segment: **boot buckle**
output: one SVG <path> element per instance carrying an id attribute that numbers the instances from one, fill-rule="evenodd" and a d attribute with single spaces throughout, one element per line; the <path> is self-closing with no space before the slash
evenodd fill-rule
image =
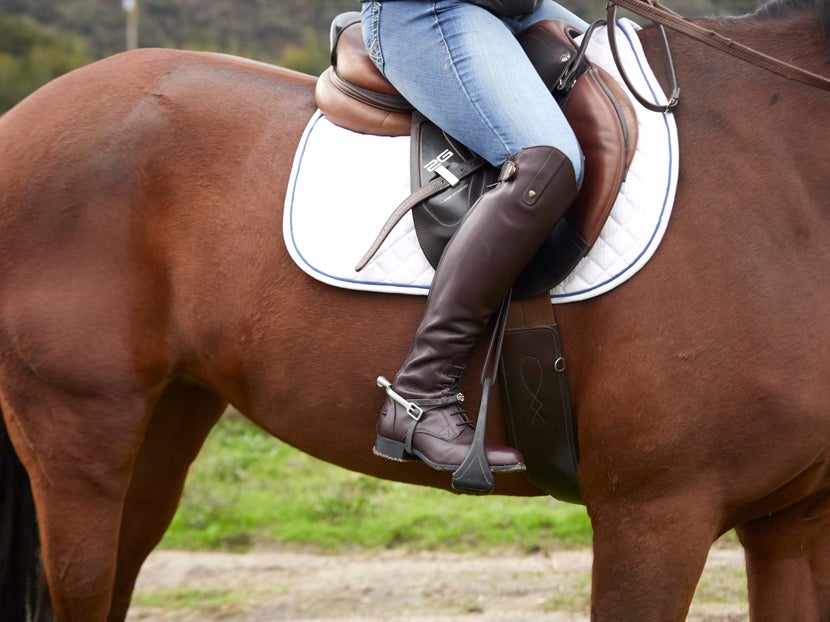
<path id="1" fill-rule="evenodd" d="M 504 162 L 501 168 L 498 177 L 498 181 L 506 181 L 514 177 L 518 171 L 518 167 L 514 161 L 509 159 Z"/>
<path id="2" fill-rule="evenodd" d="M 408 416 L 409 416 L 416 422 L 420 421 L 423 414 L 425 412 L 423 408 L 404 398 L 393 389 L 390 381 L 383 376 L 379 376 L 377 379 L 377 385 L 385 389 L 387 395 L 395 402 L 404 408 Z"/>

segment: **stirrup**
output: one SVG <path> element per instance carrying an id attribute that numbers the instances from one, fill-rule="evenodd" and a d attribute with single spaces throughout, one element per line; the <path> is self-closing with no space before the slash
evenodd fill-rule
<path id="1" fill-rule="evenodd" d="M 508 293 L 497 312 L 482 374 L 482 396 L 473 441 L 463 462 L 453 474 L 452 486 L 456 491 L 474 494 L 490 494 L 495 485 L 492 469 L 488 463 L 485 446 L 485 432 L 490 391 L 494 380 L 497 376 L 508 311 L 512 292 Z"/>

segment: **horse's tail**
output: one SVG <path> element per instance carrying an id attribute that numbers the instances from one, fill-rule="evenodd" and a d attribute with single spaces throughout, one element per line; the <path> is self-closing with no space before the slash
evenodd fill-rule
<path id="1" fill-rule="evenodd" d="M 0 411 L 0 611 L 5 622 L 28 622 L 33 619 L 36 607 L 40 568 L 40 546 L 35 509 L 29 478 L 11 444 L 3 417 Z"/>

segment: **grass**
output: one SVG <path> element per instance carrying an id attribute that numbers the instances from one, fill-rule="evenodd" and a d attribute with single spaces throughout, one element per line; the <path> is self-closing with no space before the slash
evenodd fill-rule
<path id="1" fill-rule="evenodd" d="M 243 418 L 223 418 L 212 432 L 191 471 L 180 508 L 161 545 L 165 548 L 243 552 L 257 548 L 285 548 L 329 554 L 378 551 L 382 549 L 433 550 L 494 554 L 505 551 L 542 552 L 590 547 L 591 527 L 584 508 L 547 498 L 476 497 L 381 480 L 329 465 L 300 452 L 262 432 Z M 247 610 L 269 600 L 278 586 L 254 583 L 224 587 L 179 585 L 136 592 L 134 606 L 166 613 L 172 619 L 191 615 L 204 620 L 241 619 Z M 590 595 L 590 570 L 574 569 L 555 580 L 538 605 L 539 612 L 588 614 Z M 699 605 L 714 606 L 746 603 L 746 581 L 743 569 L 715 568 L 703 575 L 694 600 Z M 462 600 L 444 605 L 462 615 L 481 614 L 486 606 L 471 596 L 451 596 Z"/>
<path id="2" fill-rule="evenodd" d="M 561 503 L 551 498 L 476 497 L 457 495 L 444 491 L 376 479 L 321 462 L 267 435 L 245 419 L 224 417 L 212 432 L 191 470 L 179 510 L 161 544 L 163 548 L 246 551 L 256 547 L 295 546 L 328 552 L 395 547 L 447 551 L 516 550 L 533 551 L 591 546 L 591 527 L 584 507 Z"/>
<path id="3" fill-rule="evenodd" d="M 244 592 L 227 589 L 199 589 L 188 587 L 175 587 L 161 589 L 145 594 L 136 599 L 138 605 L 145 607 L 169 610 L 192 610 L 198 608 L 206 612 L 221 610 L 225 610 L 236 604 L 244 603 L 250 596 Z"/>

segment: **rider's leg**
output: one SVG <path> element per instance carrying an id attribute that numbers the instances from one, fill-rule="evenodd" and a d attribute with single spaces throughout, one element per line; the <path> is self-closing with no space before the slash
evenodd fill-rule
<path id="1" fill-rule="evenodd" d="M 436 271 L 424 315 L 406 359 L 394 382 L 395 391 L 425 408 L 417 424 L 395 401 L 387 400 L 379 420 L 376 452 L 389 458 L 406 459 L 415 456 L 437 468 L 452 470 L 460 464 L 472 440 L 472 427 L 454 399 L 458 377 L 487 322 L 549 231 L 574 201 L 582 171 L 582 154 L 569 126 L 514 37 L 510 24 L 475 6 L 458 0 L 398 0 L 384 3 L 364 3 L 364 31 L 370 53 L 379 67 L 406 98 L 437 125 L 499 167 L 506 161 L 499 184 L 480 198 L 448 245 Z M 488 460 L 495 471 L 521 468 L 521 455 L 506 446 L 488 445 Z"/>
<path id="2" fill-rule="evenodd" d="M 575 199 L 577 192 L 572 164 L 561 152 L 552 147 L 538 146 L 524 149 L 509 159 L 502 170 L 501 180 L 495 188 L 485 193 L 467 215 L 446 248 L 436 271 L 423 318 L 415 336 L 411 350 L 393 383 L 395 390 L 426 410 L 418 423 L 395 401 L 388 398 L 379 421 L 376 453 L 398 460 L 416 456 L 435 468 L 452 470 L 462 462 L 472 441 L 473 431 L 453 397 L 457 392 L 456 381 L 487 321 L 554 224 Z M 492 470 L 512 470 L 521 463 L 521 456 L 509 448 L 489 443 L 486 454 Z"/>
<path id="3" fill-rule="evenodd" d="M 581 151 L 573 131 L 516 39 L 515 34 L 539 20 L 541 16 L 550 17 L 566 11 L 549 0 L 542 3 L 535 14 L 502 19 L 464 0 L 396 0 L 392 2 L 363 2 L 363 31 L 367 49 L 374 63 L 413 106 L 449 134 L 496 166 L 501 166 L 507 157 L 526 147 L 544 145 L 555 146 L 571 159 L 577 178 L 581 180 L 583 167 Z"/>

